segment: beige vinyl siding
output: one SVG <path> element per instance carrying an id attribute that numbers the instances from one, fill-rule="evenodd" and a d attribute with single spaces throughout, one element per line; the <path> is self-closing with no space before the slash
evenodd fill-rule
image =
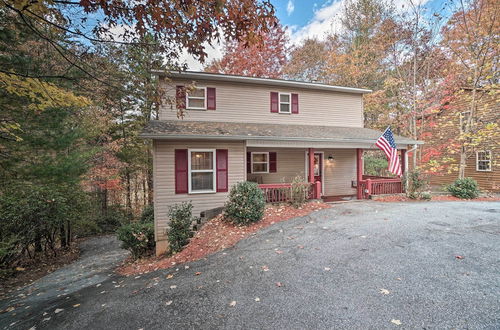
<path id="1" fill-rule="evenodd" d="M 207 121 L 288 124 L 357 127 L 363 127 L 363 103 L 361 94 L 304 89 L 291 89 L 274 86 L 256 85 L 244 83 L 230 83 L 210 81 L 198 81 L 197 86 L 216 87 L 216 110 L 187 110 L 184 120 Z M 270 112 L 270 92 L 295 93 L 299 94 L 299 114 L 283 114 Z M 175 107 L 165 102 L 160 111 L 160 120 L 177 120 L 177 114 Z M 188 81 L 179 80 L 171 82 L 164 82 L 166 98 L 175 101 L 175 86 L 192 83 Z"/>
<path id="2" fill-rule="evenodd" d="M 329 196 L 344 195 L 352 195 L 356 193 L 355 189 L 351 187 L 351 181 L 356 179 L 356 149 L 315 149 L 315 152 L 324 152 L 324 172 L 323 176 L 324 182 L 324 191 L 323 195 Z M 248 148 L 249 152 L 254 151 L 273 152 L 277 152 L 277 172 L 274 173 L 248 174 L 248 179 L 256 181 L 260 183 L 290 183 L 296 175 L 300 175 L 306 180 L 306 149 L 298 148 L 291 149 L 281 148 Z M 327 160 L 330 154 L 335 158 L 331 161 Z"/>
<path id="3" fill-rule="evenodd" d="M 170 205 L 185 201 L 192 201 L 193 205 L 193 216 L 199 216 L 200 212 L 206 210 L 222 206 L 226 200 L 228 193 L 181 194 L 175 194 L 175 149 L 228 149 L 228 181 L 229 187 L 238 182 L 245 180 L 245 145 L 243 141 L 239 142 L 181 141 L 162 141 L 156 140 L 154 143 L 154 176 L 155 200 L 154 204 L 155 210 L 156 227 L 155 229 L 157 241 L 166 239 L 165 232 L 168 226 L 167 210 Z"/>

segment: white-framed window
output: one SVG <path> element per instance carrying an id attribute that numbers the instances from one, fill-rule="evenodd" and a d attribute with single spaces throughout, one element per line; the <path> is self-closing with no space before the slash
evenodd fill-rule
<path id="1" fill-rule="evenodd" d="M 477 151 L 476 154 L 476 170 L 479 171 L 489 171 L 493 170 L 491 168 L 492 154 L 491 150 L 488 150 L 484 151 Z"/>
<path id="2" fill-rule="evenodd" d="M 251 173 L 269 173 L 269 152 L 251 152 Z"/>
<path id="3" fill-rule="evenodd" d="M 285 113 L 290 114 L 291 112 L 291 94 L 289 93 L 279 93 L 279 113 Z"/>
<path id="4" fill-rule="evenodd" d="M 460 126 L 461 132 L 465 132 L 468 120 L 469 120 L 471 112 L 469 111 L 465 111 L 467 112 L 461 112 L 460 115 Z"/>
<path id="5" fill-rule="evenodd" d="M 207 109 L 207 91 L 206 87 L 194 87 L 194 88 L 186 92 L 186 109 L 205 110 Z"/>
<path id="6" fill-rule="evenodd" d="M 211 193 L 216 191 L 216 156 L 215 149 L 188 149 L 188 189 L 189 193 Z"/>

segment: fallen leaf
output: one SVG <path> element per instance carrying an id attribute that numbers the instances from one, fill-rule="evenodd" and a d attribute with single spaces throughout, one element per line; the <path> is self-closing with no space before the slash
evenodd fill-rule
<path id="1" fill-rule="evenodd" d="M 235 307 L 236 305 L 236 301 L 232 301 L 229 305 L 231 307 Z"/>
<path id="2" fill-rule="evenodd" d="M 189 266 L 187 265 L 186 264 L 185 269 L 189 269 Z"/>
<path id="3" fill-rule="evenodd" d="M 63 309 L 57 309 L 53 312 L 56 314 L 57 314 L 63 311 Z"/>
<path id="4" fill-rule="evenodd" d="M 276 250 L 275 252 L 278 254 L 283 254 L 283 251 L 281 250 Z"/>
<path id="5" fill-rule="evenodd" d="M 165 277 L 168 279 L 171 279 L 175 276 L 173 274 L 169 274 Z"/>
<path id="6" fill-rule="evenodd" d="M 256 302 L 260 302 L 260 298 L 256 297 L 255 300 Z"/>
<path id="7" fill-rule="evenodd" d="M 332 269 L 328 267 L 325 267 L 324 269 L 325 271 L 329 271 Z"/>
<path id="8" fill-rule="evenodd" d="M 392 323 L 399 326 L 400 325 L 402 324 L 400 320 L 392 319 L 391 322 Z"/>
<path id="9" fill-rule="evenodd" d="M 44 318 L 43 321 L 44 322 L 48 321 L 52 318 L 50 317 L 46 317 L 48 318 Z"/>
<path id="10" fill-rule="evenodd" d="M 16 271 L 25 271 L 25 268 L 21 267 L 16 267 Z"/>
<path id="11" fill-rule="evenodd" d="M 196 271 L 195 276 L 201 275 L 203 273 L 199 272 L 197 272 Z"/>
<path id="12" fill-rule="evenodd" d="M 8 306 L 10 307 L 7 307 L 5 311 L 8 312 L 14 311 L 15 309 L 16 308 L 12 306 Z"/>
<path id="13" fill-rule="evenodd" d="M 302 249 L 304 249 L 304 246 L 302 245 L 298 245 L 297 248 Z"/>
<path id="14" fill-rule="evenodd" d="M 464 257 L 459 255 L 458 255 L 454 258 L 459 259 L 464 259 Z"/>
<path id="15" fill-rule="evenodd" d="M 172 304 L 173 302 L 171 299 L 169 302 L 168 300 L 165 304 L 168 306 Z"/>
<path id="16" fill-rule="evenodd" d="M 268 266 L 265 265 L 261 267 L 264 272 L 270 271 L 269 270 Z"/>
<path id="17" fill-rule="evenodd" d="M 170 289 L 174 289 L 178 287 L 176 285 L 172 285 L 171 287 L 170 285 Z"/>
<path id="18" fill-rule="evenodd" d="M 82 304 L 74 304 L 73 307 L 75 308 L 80 306 Z"/>
<path id="19" fill-rule="evenodd" d="M 276 286 L 278 287 L 282 287 L 284 285 L 280 282 L 276 282 Z"/>
<path id="20" fill-rule="evenodd" d="M 390 291 L 386 289 L 382 289 L 384 288 L 380 289 L 380 293 L 386 295 L 390 294 Z"/>

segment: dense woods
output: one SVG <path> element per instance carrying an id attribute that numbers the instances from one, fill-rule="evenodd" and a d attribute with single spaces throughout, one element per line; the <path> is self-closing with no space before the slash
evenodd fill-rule
<path id="1" fill-rule="evenodd" d="M 365 126 L 382 129 L 391 124 L 395 133 L 426 140 L 434 137 L 424 134 L 427 115 L 449 105 L 463 87 L 471 89 L 467 103 L 471 114 L 457 144 L 445 146 L 461 156 L 461 176 L 468 156 L 484 141 L 498 135 L 498 117 L 481 126 L 476 117 L 477 89 L 497 94 L 500 34 L 497 1 L 479 0 L 443 2 L 443 8 L 434 12 L 409 0 L 404 11 L 390 3 L 373 0 L 348 0 L 341 17 L 342 29 L 337 33 L 331 33 L 323 40 L 309 39 L 298 45 L 291 45 L 288 30 L 275 19 L 274 9 L 268 1 L 248 0 L 168 1 L 143 3 L 132 1 L 23 1 L 5 0 L 0 3 L 0 268 L 42 255 L 57 255 L 60 249 L 68 246 L 75 235 L 90 235 L 114 230 L 117 226 L 138 217 L 144 207 L 153 203 L 151 143 L 138 137 L 140 131 L 149 120 L 157 118 L 161 102 L 170 102 L 150 71 L 154 69 L 184 70 L 179 54 L 185 50 L 199 60 L 207 60 L 206 46 L 219 40 L 225 40 L 224 57 L 205 64 L 207 71 L 265 77 L 303 80 L 373 89 L 365 100 Z M 445 170 L 447 163 L 444 151 L 432 154 L 432 166 L 425 166 L 430 161 L 425 146 L 414 159 L 430 171 L 436 169 Z"/>
<path id="2" fill-rule="evenodd" d="M 0 269 L 23 265 L 44 256 L 56 256 L 69 245 L 75 236 L 89 235 L 112 231 L 138 217 L 143 209 L 152 203 L 152 159 L 150 142 L 138 137 L 147 121 L 157 118 L 160 102 L 168 102 L 151 73 L 153 69 L 184 70 L 179 58 L 183 49 L 199 60 L 206 58 L 205 45 L 218 40 L 235 40 L 253 45 L 261 41 L 261 36 L 276 26 L 273 7 L 267 1 L 197 1 L 193 2 L 165 1 L 145 4 L 128 1 L 7 1 L 0 2 Z"/>

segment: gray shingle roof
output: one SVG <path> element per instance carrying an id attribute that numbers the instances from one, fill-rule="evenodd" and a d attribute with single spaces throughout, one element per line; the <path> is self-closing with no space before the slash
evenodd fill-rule
<path id="1" fill-rule="evenodd" d="M 188 121 L 179 120 L 173 120 L 169 121 L 151 121 L 144 129 L 140 136 L 147 138 L 159 139 L 172 138 L 222 138 L 240 140 L 285 140 L 308 141 L 343 142 L 353 142 L 374 143 L 380 136 L 382 132 L 376 130 L 364 128 L 321 126 L 272 124 L 250 123 L 216 122 Z M 394 135 L 397 144 L 422 144 L 422 141 L 416 141 L 402 136 Z"/>

